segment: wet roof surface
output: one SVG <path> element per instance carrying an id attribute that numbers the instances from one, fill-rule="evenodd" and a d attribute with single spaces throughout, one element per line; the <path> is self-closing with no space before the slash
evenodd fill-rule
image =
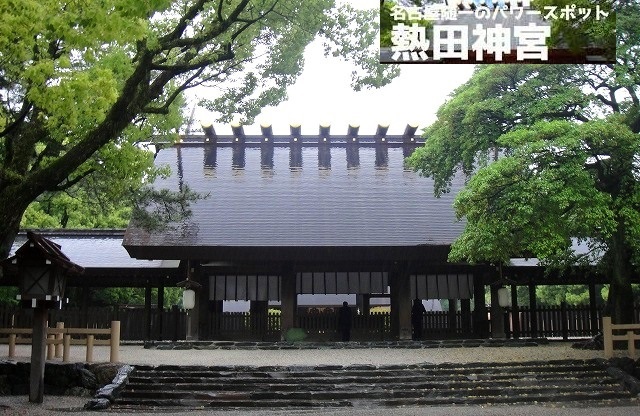
<path id="1" fill-rule="evenodd" d="M 131 258 L 128 253 L 122 245 L 124 230 L 93 230 L 75 231 L 67 230 L 45 231 L 40 232 L 34 231 L 59 245 L 62 252 L 73 262 L 85 268 L 145 268 L 172 267 L 158 260 L 151 261 L 147 260 L 139 260 Z M 16 250 L 26 242 L 27 238 L 25 233 L 20 233 L 13 244 L 10 256 L 14 254 Z"/>
<path id="2" fill-rule="evenodd" d="M 403 164 L 406 150 L 401 147 L 355 147 L 356 151 L 345 145 L 322 148 L 318 146 L 298 147 L 299 151 L 292 151 L 296 146 L 275 146 L 265 153 L 257 146 L 176 146 L 160 150 L 156 158 L 156 164 L 170 166 L 172 173 L 170 177 L 156 182 L 155 187 L 176 190 L 185 185 L 198 192 L 209 194 L 208 198 L 192 205 L 193 216 L 172 232 L 147 233 L 130 227 L 125 236 L 124 246 L 217 246 L 246 247 L 302 246 L 311 247 L 449 245 L 462 231 L 464 224 L 456 221 L 452 206 L 454 195 L 460 189 L 462 180 L 456 180 L 450 193 L 437 200 L 433 195 L 432 181 L 406 169 Z"/>

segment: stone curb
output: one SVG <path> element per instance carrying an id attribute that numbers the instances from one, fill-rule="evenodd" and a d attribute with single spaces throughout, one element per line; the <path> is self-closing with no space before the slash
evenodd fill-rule
<path id="1" fill-rule="evenodd" d="M 527 347 L 543 345 L 548 345 L 549 341 L 545 338 L 512 340 L 508 339 L 475 339 L 453 340 L 413 341 L 384 341 L 362 342 L 263 342 L 237 341 L 149 341 L 144 343 L 144 349 L 171 350 L 188 350 L 192 349 L 201 350 L 310 350 L 319 349 L 323 350 L 332 349 L 369 349 L 378 348 L 401 349 L 454 348 L 497 347 Z"/>
<path id="2" fill-rule="evenodd" d="M 630 373 L 634 367 L 640 365 L 640 359 L 636 362 L 629 358 L 613 358 L 608 360 L 604 360 L 603 364 L 606 368 L 607 373 L 619 381 L 628 391 L 637 396 L 640 397 L 640 380 Z"/>
<path id="3" fill-rule="evenodd" d="M 94 398 L 84 405 L 85 410 L 103 410 L 108 408 L 111 404 L 120 394 L 128 382 L 128 376 L 134 369 L 134 367 L 129 365 L 123 365 L 118 371 L 111 383 L 104 386 L 97 390 Z"/>

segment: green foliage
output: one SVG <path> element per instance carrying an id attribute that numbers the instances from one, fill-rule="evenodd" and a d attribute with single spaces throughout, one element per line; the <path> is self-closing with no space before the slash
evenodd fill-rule
<path id="1" fill-rule="evenodd" d="M 563 45 L 575 50 L 586 48 L 602 48 L 606 50 L 609 57 L 614 59 L 616 48 L 616 20 L 615 3 L 622 3 L 612 0 L 536 0 L 531 4 L 545 15 L 548 11 L 543 8 L 548 5 L 557 7 L 555 15 L 560 17 L 560 10 L 567 7 L 574 8 L 577 17 L 581 16 L 578 12 L 579 8 L 591 9 L 591 13 L 586 19 L 565 19 L 559 18 L 551 20 L 551 35 L 550 39 L 554 45 Z M 596 20 L 596 5 L 601 10 L 608 13 L 607 17 L 601 16 Z M 617 9 L 622 10 L 623 6 L 618 5 Z"/>
<path id="2" fill-rule="evenodd" d="M 15 299 L 18 294 L 18 288 L 12 287 L 0 286 L 0 304 L 5 305 L 17 305 L 18 301 Z"/>
<path id="3" fill-rule="evenodd" d="M 0 3 L 0 12 L 3 22 L 0 32 L 0 224 L 0 253 L 7 254 L 27 208 L 34 200 L 24 224 L 93 226 L 97 224 L 119 224 L 126 213 L 128 196 L 139 194 L 142 179 L 149 181 L 152 176 L 151 157 L 138 147 L 138 143 L 159 140 L 166 142 L 175 138 L 182 121 L 182 93 L 193 87 L 209 86 L 216 90 L 206 105 L 220 114 L 220 120 L 229 120 L 237 116 L 249 123 L 264 106 L 279 104 L 286 96 L 286 91 L 300 73 L 305 46 L 313 39 L 324 38 L 327 52 L 353 62 L 357 68 L 352 75 L 354 89 L 382 86 L 398 73 L 398 67 L 377 65 L 375 10 L 359 11 L 347 5 L 337 7 L 331 0 L 188 0 L 168 1 L 89 0 L 80 2 L 52 0 L 9 0 Z M 80 211 L 74 208 L 84 204 L 93 205 Z M 66 198 L 52 195 L 66 191 Z"/>
<path id="4" fill-rule="evenodd" d="M 589 304 L 589 295 L 587 286 L 583 285 L 566 285 L 560 286 L 552 285 L 536 286 L 536 301 L 542 305 L 558 306 L 563 302 L 572 306 Z"/>
<path id="5" fill-rule="evenodd" d="M 393 16 L 393 10 L 397 5 L 397 3 L 392 1 L 383 1 L 380 6 L 380 47 L 389 47 L 393 46 L 392 35 L 393 26 L 401 23 L 407 26 L 411 26 L 414 22 L 419 26 L 425 28 L 425 33 L 428 39 L 431 39 L 431 33 L 432 21 L 426 20 L 410 20 L 412 19 L 395 20 Z M 420 6 L 420 1 L 413 2 L 416 6 Z"/>
<path id="6" fill-rule="evenodd" d="M 108 288 L 96 290 L 93 294 L 92 303 L 105 306 L 141 306 L 145 304 L 145 288 Z M 170 288 L 164 288 L 164 303 L 165 307 L 170 307 L 174 305 L 181 305 L 182 297 L 182 289 L 172 287 Z M 158 288 L 153 288 L 151 294 L 152 303 L 156 303 L 158 291 Z"/>
<path id="7" fill-rule="evenodd" d="M 636 304 L 640 304 L 640 285 L 638 284 L 634 284 L 633 283 L 632 288 L 634 303 Z M 604 285 L 601 290 L 600 293 L 602 299 L 608 299 L 609 295 L 609 285 Z"/>
<path id="8" fill-rule="evenodd" d="M 617 316 L 629 321 L 631 296 L 630 275 L 640 264 L 640 193 L 638 168 L 640 120 L 639 79 L 633 58 L 638 49 L 626 47 L 616 66 L 604 65 L 487 65 L 477 68 L 471 79 L 455 91 L 450 100 L 439 109 L 437 121 L 425 130 L 426 144 L 408 159 L 408 164 L 423 175 L 433 178 L 436 196 L 449 191 L 453 177 L 460 170 L 471 178 L 455 200 L 457 217 L 466 219 L 465 231 L 451 247 L 450 261 L 476 261 L 507 262 L 510 257 L 538 257 L 545 265 L 566 266 L 581 262 L 599 265 L 617 292 L 612 298 Z M 628 25 L 629 34 L 619 30 L 620 39 L 638 39 L 638 28 Z M 573 246 L 577 240 L 589 248 L 588 253 L 577 252 Z M 637 1 L 626 13 L 640 17 Z"/>
<path id="9" fill-rule="evenodd" d="M 132 210 L 131 221 L 134 226 L 151 231 L 156 231 L 168 228 L 173 224 L 182 222 L 190 216 L 191 212 L 189 208 L 190 204 L 198 200 L 207 198 L 210 195 L 203 195 L 191 190 L 186 184 L 180 191 L 171 191 L 167 189 L 157 189 L 150 187 L 144 187 L 140 189 L 136 199 L 136 203 Z"/>

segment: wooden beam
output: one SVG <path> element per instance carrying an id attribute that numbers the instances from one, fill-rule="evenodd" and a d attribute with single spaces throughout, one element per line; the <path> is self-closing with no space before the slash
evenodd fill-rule
<path id="1" fill-rule="evenodd" d="M 349 144 L 350 143 L 357 143 L 358 139 L 359 125 L 357 124 L 350 124 L 348 128 L 347 136 Z"/>
<path id="2" fill-rule="evenodd" d="M 415 134 L 418 127 L 418 125 L 416 124 L 407 124 L 407 125 L 403 134 L 403 142 L 406 143 L 414 143 L 415 141 Z"/>
<path id="3" fill-rule="evenodd" d="M 202 126 L 205 136 L 205 142 L 214 144 L 217 143 L 217 138 L 218 138 L 214 128 L 212 124 L 202 124 Z"/>
<path id="4" fill-rule="evenodd" d="M 318 142 L 324 144 L 330 144 L 330 124 L 320 124 L 319 129 L 319 135 Z"/>
<path id="5" fill-rule="evenodd" d="M 263 137 L 263 143 L 268 143 L 273 144 L 273 133 L 271 124 L 261 124 L 260 128 L 261 128 L 262 133 Z"/>
<path id="6" fill-rule="evenodd" d="M 386 136 L 389 126 L 390 125 L 386 125 L 378 124 L 376 133 L 374 137 L 377 144 L 378 143 L 386 142 Z"/>
<path id="7" fill-rule="evenodd" d="M 236 144 L 244 144 L 246 137 L 244 130 L 242 125 L 238 123 L 232 123 L 231 126 L 234 137 L 233 142 Z"/>
<path id="8" fill-rule="evenodd" d="M 301 144 L 302 142 L 301 129 L 301 125 L 296 123 L 294 123 L 290 125 L 290 129 L 291 141 L 293 143 Z"/>

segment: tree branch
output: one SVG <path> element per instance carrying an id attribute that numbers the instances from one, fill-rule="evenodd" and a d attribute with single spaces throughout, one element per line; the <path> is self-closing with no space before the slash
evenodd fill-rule
<path id="1" fill-rule="evenodd" d="M 53 192 L 63 191 L 67 190 L 96 171 L 96 169 L 92 168 L 82 174 L 72 180 L 68 180 L 65 182 L 57 185 L 50 190 Z"/>
<path id="2" fill-rule="evenodd" d="M 19 124 L 23 122 L 33 107 L 30 101 L 25 98 L 22 107 L 15 120 L 4 128 L 4 129 L 0 131 L 0 137 L 4 137 L 11 133 Z"/>
<path id="3" fill-rule="evenodd" d="M 199 68 L 199 69 L 181 85 L 165 100 L 164 104 L 160 107 L 147 106 L 143 108 L 142 112 L 149 114 L 169 114 L 169 107 L 182 92 L 192 87 L 191 83 L 197 78 L 201 75 L 205 68 Z"/>

